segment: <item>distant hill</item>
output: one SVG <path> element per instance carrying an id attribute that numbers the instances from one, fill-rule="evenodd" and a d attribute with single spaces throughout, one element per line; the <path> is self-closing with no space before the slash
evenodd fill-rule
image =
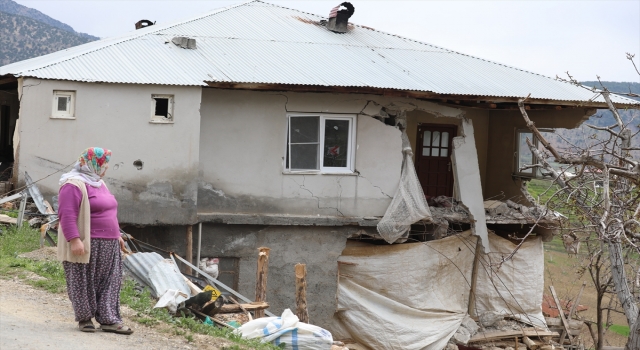
<path id="1" fill-rule="evenodd" d="M 17 15 L 30 18 L 40 22 L 77 35 L 83 37 L 90 39 L 91 41 L 100 39 L 99 38 L 85 33 L 76 32 L 72 27 L 48 16 L 39 11 L 19 4 L 11 0 L 0 0 L 0 12 L 4 12 L 10 14 Z"/>
<path id="2" fill-rule="evenodd" d="M 0 66 L 19 61 L 43 55 L 89 42 L 93 41 L 93 39 L 49 25 L 27 17 L 1 12 L 0 13 Z"/>
<path id="3" fill-rule="evenodd" d="M 560 148 L 565 148 L 568 144 L 580 147 L 596 143 L 593 136 L 601 140 L 608 138 L 609 134 L 604 131 L 600 131 L 589 128 L 586 124 L 602 127 L 608 127 L 617 123 L 612 113 L 607 109 L 600 109 L 577 129 L 556 129 L 555 133 L 547 136 L 550 142 Z M 640 109 L 619 109 L 618 111 L 623 122 L 628 125 L 634 135 L 640 130 Z M 602 84 L 611 92 L 640 94 L 640 83 L 632 82 L 615 82 L 603 81 Z M 595 81 L 582 82 L 583 85 L 600 89 L 602 87 L 599 82 Z M 632 146 L 636 147 L 640 147 L 640 136 L 635 136 L 632 140 Z M 634 151 L 634 156 L 640 156 L 640 153 Z M 640 101 L 640 98 L 627 97 Z"/>

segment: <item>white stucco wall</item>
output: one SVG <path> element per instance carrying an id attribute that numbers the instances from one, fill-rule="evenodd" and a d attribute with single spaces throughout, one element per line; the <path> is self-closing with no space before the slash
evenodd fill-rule
<path id="1" fill-rule="evenodd" d="M 45 178 L 38 185 L 44 194 L 50 196 L 57 193 L 59 174 L 54 173 L 74 161 L 85 148 L 95 146 L 111 149 L 113 154 L 106 177 L 108 185 L 119 201 L 119 218 L 121 222 L 141 224 L 184 223 L 194 222 L 197 191 L 196 180 L 199 155 L 199 136 L 201 87 L 191 87 L 85 83 L 24 78 L 22 82 L 22 94 L 19 131 L 21 137 L 18 158 L 19 180 L 23 181 L 23 175 L 26 170 L 34 180 Z M 150 124 L 152 94 L 175 94 L 174 124 Z M 53 90 L 76 90 L 75 120 L 51 119 Z M 139 159 L 145 163 L 140 171 L 132 163 Z"/>
<path id="2" fill-rule="evenodd" d="M 285 154 L 288 112 L 352 114 L 360 113 L 369 100 L 378 101 L 384 99 L 376 96 L 309 93 L 288 93 L 209 89 L 203 89 L 202 106 L 202 125 L 200 139 L 200 159 L 202 180 L 198 198 L 199 212 L 261 213 L 299 215 L 378 216 L 383 215 L 398 185 L 402 159 L 400 133 L 397 129 L 366 115 L 357 115 L 355 174 L 283 174 L 283 165 Z"/>

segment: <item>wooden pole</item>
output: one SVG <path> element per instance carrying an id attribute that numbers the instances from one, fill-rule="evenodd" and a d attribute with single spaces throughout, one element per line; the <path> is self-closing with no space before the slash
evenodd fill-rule
<path id="1" fill-rule="evenodd" d="M 559 311 L 560 317 L 562 321 L 564 328 L 562 332 L 560 337 L 559 342 L 561 346 L 563 345 L 565 336 L 569 337 L 570 342 L 573 343 L 573 338 L 568 332 L 569 328 L 569 324 L 565 316 L 564 311 L 556 294 L 555 290 L 553 286 L 549 286 L 552 296 L 553 297 L 557 307 Z"/>
<path id="2" fill-rule="evenodd" d="M 265 302 L 266 300 L 267 279 L 268 271 L 268 263 L 270 248 L 264 247 L 258 248 L 259 252 L 257 269 L 256 286 L 256 302 Z M 264 317 L 264 310 L 259 310 L 255 312 L 255 318 L 259 318 Z"/>
<path id="3" fill-rule="evenodd" d="M 481 240 L 480 236 L 478 236 L 476 244 L 474 259 L 472 270 L 472 277 L 470 291 L 468 308 L 468 312 L 469 316 L 473 318 L 477 316 L 475 312 L 476 308 L 475 309 L 476 299 L 476 289 L 478 268 L 481 251 Z"/>
<path id="4" fill-rule="evenodd" d="M 305 323 L 309 323 L 309 318 L 307 306 L 306 291 L 307 284 L 306 279 L 306 265 L 300 263 L 295 265 L 296 287 L 296 314 L 300 321 Z"/>
<path id="5" fill-rule="evenodd" d="M 193 229 L 192 225 L 188 225 L 186 231 L 186 249 L 185 256 L 186 254 L 186 259 L 189 263 L 193 264 L 192 257 L 193 259 L 193 254 L 192 250 L 193 244 Z M 186 274 L 192 275 L 192 269 L 190 266 L 186 266 L 185 271 Z"/>
<path id="6" fill-rule="evenodd" d="M 571 320 L 574 313 L 577 307 L 584 290 L 586 285 L 586 281 L 583 281 L 583 283 L 578 295 L 574 301 L 573 302 L 569 312 L 568 319 Z"/>

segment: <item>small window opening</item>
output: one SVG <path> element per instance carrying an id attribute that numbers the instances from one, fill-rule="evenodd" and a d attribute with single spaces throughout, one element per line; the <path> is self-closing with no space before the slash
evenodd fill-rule
<path id="1" fill-rule="evenodd" d="M 155 106 L 155 116 L 161 116 L 165 118 L 169 117 L 168 116 L 168 113 L 169 99 L 167 98 L 155 98 L 156 103 Z"/>
<path id="2" fill-rule="evenodd" d="M 51 118 L 71 119 L 75 119 L 74 111 L 75 91 L 69 91 L 53 90 L 53 96 L 52 111 Z"/>
<path id="3" fill-rule="evenodd" d="M 152 95 L 151 118 L 151 122 L 156 123 L 162 123 L 173 122 L 174 95 Z"/>

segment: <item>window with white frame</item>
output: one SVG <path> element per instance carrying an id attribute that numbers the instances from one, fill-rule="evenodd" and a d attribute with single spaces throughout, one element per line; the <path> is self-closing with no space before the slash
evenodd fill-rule
<path id="1" fill-rule="evenodd" d="M 53 92 L 52 111 L 51 118 L 70 119 L 75 119 L 75 91 L 68 91 L 54 90 Z"/>
<path id="2" fill-rule="evenodd" d="M 286 153 L 285 170 L 293 172 L 300 171 L 319 171 L 325 173 L 353 173 L 355 161 L 354 153 L 356 116 L 316 115 L 288 115 L 288 121 L 287 148 Z"/>
<path id="3" fill-rule="evenodd" d="M 151 122 L 162 123 L 173 122 L 174 95 L 167 95 L 153 94 L 151 101 Z"/>

